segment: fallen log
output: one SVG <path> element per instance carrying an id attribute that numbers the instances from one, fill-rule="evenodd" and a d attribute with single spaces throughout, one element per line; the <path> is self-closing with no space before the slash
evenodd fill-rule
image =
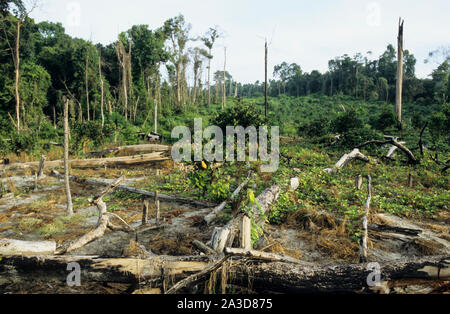
<path id="1" fill-rule="evenodd" d="M 246 257 L 258 260 L 262 260 L 272 262 L 276 262 L 291 263 L 300 264 L 303 262 L 293 257 L 284 255 L 269 253 L 260 251 L 244 249 L 234 248 L 225 248 L 225 254 L 233 256 Z"/>
<path id="2" fill-rule="evenodd" d="M 191 199 L 178 196 L 167 195 L 158 193 L 158 199 L 167 202 L 176 202 L 176 203 L 193 205 L 198 207 L 209 208 L 216 205 L 205 201 Z M 149 191 L 142 190 L 130 187 L 124 185 L 120 185 L 115 189 L 142 195 L 148 197 L 155 198 L 157 193 Z M 74 176 L 70 176 L 70 180 L 79 184 L 84 185 L 108 186 L 110 184 L 105 182 L 89 179 L 85 179 Z M 56 177 L 63 178 L 63 175 L 58 172 L 54 170 L 51 174 Z"/>
<path id="3" fill-rule="evenodd" d="M 353 160 L 356 159 L 366 162 L 366 163 L 370 161 L 369 158 L 362 154 L 359 150 L 359 149 L 355 148 L 350 154 L 347 154 L 343 155 L 333 168 L 328 168 L 323 171 L 330 173 L 328 174 L 334 174 L 338 172 L 339 170 L 343 168 L 349 163 Z"/>
<path id="4" fill-rule="evenodd" d="M 253 265 L 238 263 L 229 270 L 232 280 L 228 283 L 244 287 L 249 287 L 256 292 L 293 293 L 340 293 L 371 292 L 371 288 L 368 284 L 375 274 L 366 264 L 340 264 L 323 266 L 306 263 L 297 264 L 289 263 L 271 262 L 273 263 L 258 263 Z M 430 257 L 428 258 L 408 260 L 385 263 L 379 263 L 380 269 L 380 281 L 378 285 L 385 283 L 390 284 L 396 280 L 405 279 L 450 280 L 450 259 L 443 257 Z"/>
<path id="5" fill-rule="evenodd" d="M 127 166 L 129 167 L 170 160 L 168 159 L 170 158 L 162 156 L 162 152 L 149 154 L 124 157 L 107 158 L 99 159 L 75 160 L 69 160 L 69 166 L 72 168 L 77 168 L 81 169 L 88 168 L 113 167 Z M 26 163 L 16 163 L 4 166 L 3 170 L 10 170 L 35 169 L 39 167 L 39 162 L 30 162 Z M 45 164 L 46 169 L 59 168 L 64 166 L 64 160 L 58 160 L 56 161 L 47 161 Z"/>
<path id="6" fill-rule="evenodd" d="M 192 241 L 192 244 L 204 253 L 208 255 L 215 255 L 216 253 L 216 251 L 215 251 L 203 243 L 197 240 L 193 240 L 195 241 Z"/>
<path id="7" fill-rule="evenodd" d="M 37 241 L 33 242 L 27 241 L 22 241 L 10 239 L 0 239 L 0 256 L 15 256 L 19 255 L 24 256 L 28 256 L 45 255 L 54 254 L 56 250 L 56 243 L 53 241 Z"/>
<path id="8" fill-rule="evenodd" d="M 91 152 L 86 154 L 87 157 L 104 157 L 111 154 L 127 154 L 134 155 L 142 153 L 166 152 L 170 151 L 170 147 L 166 145 L 150 144 L 143 145 L 134 145 L 118 147 L 103 150 L 99 152 Z"/>
<path id="9" fill-rule="evenodd" d="M 265 262 L 257 258 L 226 255 L 213 261 L 207 256 L 172 257 L 168 256 L 154 256 L 144 259 L 133 258 L 105 259 L 94 257 L 54 256 L 28 257 L 24 256 L 2 257 L 0 263 L 1 281 L 17 284 L 54 281 L 65 282 L 68 275 L 67 265 L 74 262 L 80 264 L 81 278 L 84 285 L 90 282 L 111 283 L 150 284 L 154 288 L 163 286 L 165 278 L 169 277 L 179 284 L 171 288 L 167 293 L 175 293 L 186 287 L 199 284 L 207 280 L 209 274 L 220 269 L 221 265 L 228 259 L 233 258 L 233 263 L 227 266 L 228 284 L 250 288 L 256 292 L 291 293 L 351 293 L 366 292 L 371 293 L 375 287 L 369 287 L 370 279 L 374 278 L 373 269 L 364 264 L 346 264 L 318 265 L 306 262 L 294 263 L 286 263 L 275 261 Z M 392 262 L 380 263 L 380 280 L 379 285 L 390 286 L 398 280 L 408 279 L 413 280 L 443 281 L 450 280 L 450 259 L 441 256 Z"/>
<path id="10" fill-rule="evenodd" d="M 65 282 L 68 275 L 67 266 L 70 263 L 77 263 L 80 265 L 81 277 L 83 284 L 91 282 L 124 283 L 140 283 L 148 281 L 154 281 L 155 285 L 160 285 L 164 276 L 172 276 L 180 280 L 188 275 L 200 272 L 206 268 L 210 262 L 210 258 L 206 256 L 188 256 L 182 257 L 160 256 L 153 256 L 144 259 L 136 258 L 128 258 L 108 259 L 95 257 L 57 256 L 46 256 L 35 257 L 20 256 L 2 257 L 0 260 L 0 266 L 1 280 L 17 283 L 27 283 L 31 280 L 35 281 L 39 280 L 45 282 L 52 280 L 61 282 Z"/>

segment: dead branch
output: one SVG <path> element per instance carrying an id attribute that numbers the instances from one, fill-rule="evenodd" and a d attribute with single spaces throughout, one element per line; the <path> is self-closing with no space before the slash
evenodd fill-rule
<path id="1" fill-rule="evenodd" d="M 205 278 L 211 273 L 219 269 L 224 262 L 230 257 L 228 256 L 222 256 L 219 260 L 199 273 L 193 275 L 179 282 L 166 292 L 166 294 L 175 294 L 181 289 L 191 285 L 195 285 L 195 284 L 200 282 Z"/>
<path id="2" fill-rule="evenodd" d="M 56 253 L 58 255 L 62 255 L 73 251 L 78 249 L 91 242 L 103 236 L 106 231 L 109 227 L 114 230 L 119 229 L 115 225 L 110 222 L 111 217 L 117 218 L 117 215 L 112 214 L 107 212 L 107 207 L 103 200 L 106 195 L 114 191 L 120 184 L 124 179 L 124 177 L 121 177 L 112 184 L 105 189 L 102 193 L 94 198 L 91 203 L 96 205 L 98 209 L 99 213 L 99 217 L 96 229 L 93 230 L 81 237 L 72 241 L 66 243 L 57 248 Z M 132 231 L 130 227 L 122 220 L 122 222 L 126 224 L 129 228 L 120 228 L 122 230 Z"/>
<path id="3" fill-rule="evenodd" d="M 336 164 L 333 168 L 328 168 L 323 171 L 333 174 L 337 173 L 339 170 L 343 168 L 349 163 L 353 160 L 356 159 L 366 162 L 370 162 L 369 158 L 362 154 L 359 150 L 359 149 L 355 148 L 350 154 L 345 154 Z"/>
<path id="4" fill-rule="evenodd" d="M 214 206 L 214 204 L 208 202 L 197 200 L 185 198 L 177 196 L 166 195 L 164 194 L 158 193 L 158 199 L 168 202 L 174 202 L 184 204 L 188 204 L 193 205 L 198 207 L 209 208 Z M 148 197 L 155 198 L 156 194 L 155 192 L 137 189 L 123 185 L 120 185 L 116 188 L 119 190 L 126 191 L 132 193 L 139 194 Z M 85 179 L 74 176 L 70 176 L 70 180 L 79 184 L 84 184 L 100 186 L 108 186 L 109 184 L 104 182 L 90 179 Z M 51 175 L 62 179 L 60 172 L 53 170 Z"/>

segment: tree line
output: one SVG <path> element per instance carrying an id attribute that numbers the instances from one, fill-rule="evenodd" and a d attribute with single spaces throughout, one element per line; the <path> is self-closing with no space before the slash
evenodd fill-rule
<path id="1" fill-rule="evenodd" d="M 119 115 L 125 120 L 138 125 L 154 125 L 157 132 L 158 115 L 170 116 L 200 105 L 226 104 L 226 97 L 253 97 L 265 95 L 265 83 L 243 84 L 236 82 L 226 68 L 226 60 L 222 71 L 212 71 L 213 52 L 221 35 L 218 27 L 209 28 L 204 35 L 195 37 L 191 33 L 191 26 L 182 15 L 169 19 L 160 27 L 152 30 L 146 25 L 136 25 L 119 34 L 116 41 L 108 45 L 97 44 L 67 35 L 62 24 L 49 22 L 36 23 L 28 16 L 34 7 L 26 8 L 20 0 L 5 0 L 0 3 L 0 74 L 0 135 L 18 131 L 39 129 L 46 123 L 56 128 L 62 117 L 64 95 L 70 98 L 70 116 L 72 122 L 100 121 L 103 128 L 107 116 Z M 268 95 L 273 98 L 284 94 L 298 97 L 312 94 L 335 95 L 346 95 L 365 100 L 381 100 L 387 102 L 395 102 L 397 61 L 395 48 L 391 44 L 379 58 L 371 59 L 372 53 L 340 56 L 329 61 L 329 70 L 323 74 L 316 70 L 309 73 L 303 71 L 299 64 L 284 62 L 274 67 L 273 77 L 268 84 Z M 432 103 L 446 103 L 450 92 L 449 73 L 449 50 L 441 49 L 430 54 L 430 60 L 439 61 L 430 78 L 420 79 L 415 76 L 416 58 L 408 50 L 404 51 L 404 76 L 403 97 L 406 102 L 414 102 L 425 105 Z"/>

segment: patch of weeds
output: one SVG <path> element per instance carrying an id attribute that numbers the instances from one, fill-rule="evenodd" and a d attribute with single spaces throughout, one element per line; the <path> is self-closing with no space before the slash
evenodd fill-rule
<path id="1" fill-rule="evenodd" d="M 31 232 L 37 229 L 42 225 L 43 221 L 39 219 L 30 217 L 26 218 L 22 218 L 19 222 L 17 226 L 18 230 L 23 233 Z"/>
<path id="2" fill-rule="evenodd" d="M 56 219 L 55 221 L 49 224 L 47 224 L 41 227 L 38 231 L 39 234 L 45 238 L 49 238 L 52 236 L 62 232 L 65 228 L 64 222 L 60 219 Z"/>

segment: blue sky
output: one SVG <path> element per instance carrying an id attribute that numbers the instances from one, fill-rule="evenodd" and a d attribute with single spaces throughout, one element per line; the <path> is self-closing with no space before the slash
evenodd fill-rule
<path id="1" fill-rule="evenodd" d="M 105 44 L 113 42 L 119 32 L 127 29 L 136 24 L 147 24 L 153 29 L 161 26 L 164 21 L 181 13 L 192 26 L 192 37 L 202 35 L 212 26 L 218 25 L 225 35 L 218 43 L 214 52 L 215 56 L 213 70 L 223 69 L 224 47 L 227 46 L 227 69 L 238 82 L 255 82 L 264 78 L 264 40 L 266 36 L 271 43 L 269 54 L 269 69 L 284 61 L 298 63 L 304 71 L 319 70 L 323 72 L 327 70 L 328 60 L 346 53 L 352 56 L 358 52 L 365 53 L 371 50 L 373 59 L 382 54 L 389 42 L 396 45 L 398 19 L 401 15 L 405 20 L 405 48 L 413 52 L 418 61 L 416 69 L 418 77 L 427 77 L 437 65 L 433 64 L 424 65 L 424 60 L 429 52 L 441 46 L 450 46 L 450 23 L 448 17 L 450 13 L 450 0 L 390 0 L 334 0 L 311 1 L 295 0 L 228 0 L 224 1 L 212 0 L 108 0 L 41 0 L 39 8 L 30 15 L 38 21 L 46 20 L 63 23 L 70 35 Z"/>

